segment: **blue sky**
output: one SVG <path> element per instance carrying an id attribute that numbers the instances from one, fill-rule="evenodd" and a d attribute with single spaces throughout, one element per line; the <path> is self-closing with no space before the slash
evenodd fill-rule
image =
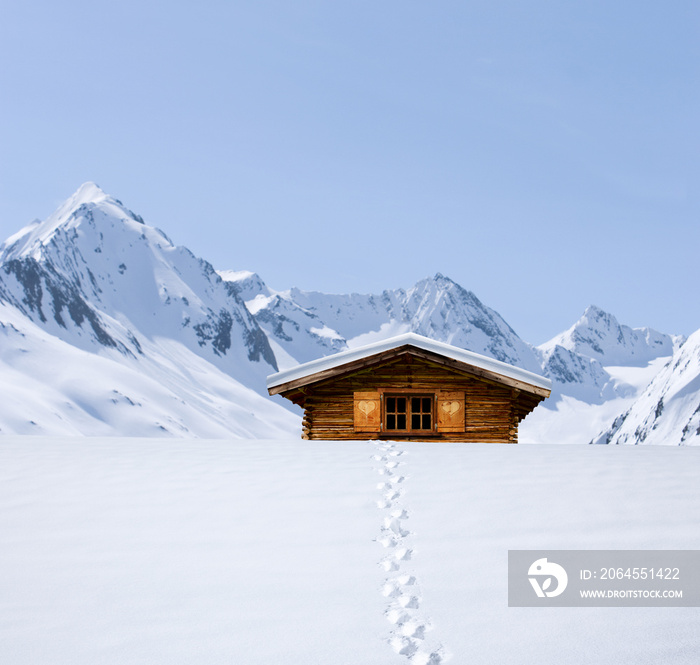
<path id="1" fill-rule="evenodd" d="M 571 325 L 592 302 L 628 324 L 687 334 L 700 327 L 700 200 L 700 5 L 696 2 L 547 2 L 358 1 L 232 2 L 42 2 L 3 0 L 0 7 L 0 232 L 3 239 L 36 217 L 43 218 L 83 182 L 91 179 L 171 237 L 220 268 L 256 270 L 273 288 L 299 287 L 334 292 L 376 292 L 409 285 L 441 271 L 498 311 L 525 340 L 538 344 Z"/>

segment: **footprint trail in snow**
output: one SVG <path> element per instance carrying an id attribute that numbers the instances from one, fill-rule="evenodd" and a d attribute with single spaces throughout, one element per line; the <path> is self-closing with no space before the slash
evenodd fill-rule
<path id="1" fill-rule="evenodd" d="M 385 615 L 391 627 L 387 641 L 391 648 L 412 665 L 441 665 L 448 660 L 443 646 L 433 648 L 428 645 L 427 634 L 432 628 L 421 612 L 422 596 L 418 580 L 410 569 L 413 552 L 410 546 L 411 531 L 406 527 L 410 512 L 402 505 L 403 489 L 406 478 L 399 470 L 404 463 L 402 459 L 406 453 L 397 447 L 396 442 L 376 442 L 376 453 L 373 457 L 381 480 L 376 487 L 382 495 L 377 502 L 378 508 L 384 512 L 379 536 L 375 540 L 387 551 L 378 564 L 387 574 L 380 591 L 386 599 Z"/>

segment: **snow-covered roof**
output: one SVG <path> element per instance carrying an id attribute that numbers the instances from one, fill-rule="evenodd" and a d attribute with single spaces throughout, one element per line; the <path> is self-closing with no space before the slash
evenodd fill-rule
<path id="1" fill-rule="evenodd" d="M 302 364 L 267 377 L 267 388 L 271 389 L 284 384 L 295 382 L 319 373 L 329 371 L 360 360 L 407 345 L 429 352 L 499 375 L 542 389 L 551 390 L 551 380 L 528 371 L 488 357 L 413 333 L 406 333 L 364 346 L 351 349 Z"/>

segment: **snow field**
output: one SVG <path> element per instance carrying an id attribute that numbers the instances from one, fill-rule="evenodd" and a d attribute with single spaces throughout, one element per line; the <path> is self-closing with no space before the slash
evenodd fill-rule
<path id="1" fill-rule="evenodd" d="M 694 448 L 537 445 L 533 446 L 472 444 L 465 446 L 405 444 L 404 448 L 410 456 L 410 482 L 411 528 L 417 535 L 414 573 L 422 582 L 425 606 L 430 608 L 431 621 L 459 663 L 538 664 L 689 664 L 700 662 L 700 608 L 507 608 L 507 551 L 513 549 L 700 549 L 700 496 L 697 491 L 700 474 L 700 450 Z"/>
<path id="2" fill-rule="evenodd" d="M 69 664 L 185 663 L 435 665 L 443 663 L 696 664 L 700 656 L 699 608 L 507 608 L 507 553 L 509 549 L 700 549 L 700 450 L 694 448 L 333 442 L 95 438 L 45 438 L 5 436 L 0 441 L 0 662 Z"/>
<path id="3" fill-rule="evenodd" d="M 69 664 L 120 663 L 369 663 L 384 646 L 380 638 L 385 624 L 382 599 L 377 591 L 376 542 L 377 519 L 369 443 L 344 452 L 327 446 L 304 446 L 299 442 L 172 441 L 136 439 L 36 439 L 9 437 L 0 439 L 0 645 L 0 662 Z"/>

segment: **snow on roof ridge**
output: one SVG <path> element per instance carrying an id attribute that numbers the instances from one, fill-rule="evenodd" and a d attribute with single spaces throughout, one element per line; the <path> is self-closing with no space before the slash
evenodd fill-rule
<path id="1" fill-rule="evenodd" d="M 534 373 L 486 356 L 425 337 L 412 332 L 408 332 L 360 347 L 350 349 L 301 364 L 295 367 L 267 376 L 267 387 L 270 388 L 348 363 L 408 344 L 468 364 L 530 384 L 534 386 L 551 390 L 551 380 Z"/>

